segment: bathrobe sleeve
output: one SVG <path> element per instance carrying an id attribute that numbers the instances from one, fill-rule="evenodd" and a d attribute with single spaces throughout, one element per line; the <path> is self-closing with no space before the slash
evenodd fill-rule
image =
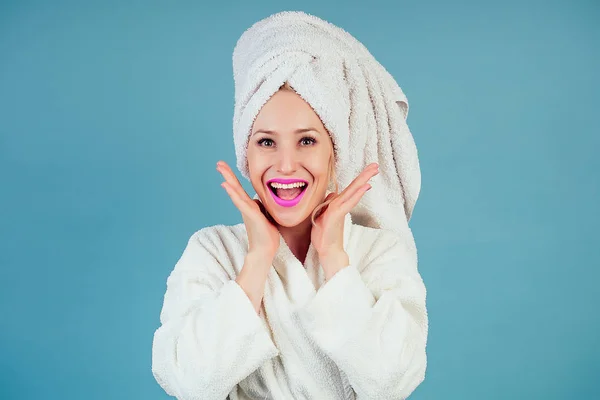
<path id="1" fill-rule="evenodd" d="M 267 360 L 277 355 L 278 351 L 250 300 L 240 286 L 231 278 L 222 265 L 228 262 L 227 254 L 241 249 L 225 249 L 220 241 L 200 230 L 191 237 L 182 255 L 167 280 L 167 286 L 160 318 L 161 325 L 154 334 L 152 353 L 152 372 L 159 385 L 169 394 L 179 399 L 201 399 L 224 400 L 234 386 L 249 375 Z"/>
<path id="2" fill-rule="evenodd" d="M 391 234 L 385 234 L 376 241 L 360 268 L 352 263 L 338 272 L 320 288 L 313 299 L 301 310 L 300 317 L 307 331 L 316 343 L 337 365 L 346 377 L 359 400 L 378 399 L 406 399 L 424 379 L 426 367 L 426 346 L 428 330 L 428 319 L 426 307 L 426 289 L 417 268 L 416 253 L 399 238 Z"/>

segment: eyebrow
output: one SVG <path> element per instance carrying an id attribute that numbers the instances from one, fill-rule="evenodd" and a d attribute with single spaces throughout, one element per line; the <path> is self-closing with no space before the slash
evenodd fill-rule
<path id="1" fill-rule="evenodd" d="M 297 129 L 293 132 L 296 134 L 299 134 L 308 132 L 313 131 L 319 133 L 319 131 L 315 128 L 299 128 L 301 129 Z M 259 133 L 263 133 L 273 135 L 277 134 L 277 132 L 272 130 L 269 130 L 261 129 L 254 132 L 253 135 Z"/>

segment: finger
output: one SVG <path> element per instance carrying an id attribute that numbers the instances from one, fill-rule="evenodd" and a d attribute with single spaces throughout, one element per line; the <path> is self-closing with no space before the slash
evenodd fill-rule
<path id="1" fill-rule="evenodd" d="M 339 203 L 343 203 L 347 201 L 358 191 L 374 176 L 379 173 L 378 164 L 376 163 L 372 163 L 367 166 L 350 184 L 346 189 L 340 193 L 339 199 Z"/>
<path id="2" fill-rule="evenodd" d="M 366 192 L 373 186 L 367 183 L 358 188 L 340 207 L 343 214 L 350 212 L 359 202 Z"/>
<path id="3" fill-rule="evenodd" d="M 238 187 L 241 187 L 241 185 L 235 174 L 229 166 L 228 164 L 223 161 L 219 161 L 217 164 L 217 169 L 221 174 L 226 181 L 235 189 L 238 190 Z"/>
<path id="4" fill-rule="evenodd" d="M 315 221 L 319 219 L 325 212 L 330 206 L 332 204 L 331 202 L 321 207 L 315 215 Z M 321 204 L 327 203 L 328 201 L 332 200 L 336 197 L 337 193 L 332 192 L 327 195 Z"/>
<path id="5" fill-rule="evenodd" d="M 359 189 L 365 184 L 374 176 L 379 172 L 378 165 L 379 164 L 373 163 L 367 166 L 348 186 L 341 194 L 340 192 L 340 197 L 343 197 L 342 200 L 345 201 L 352 196 L 355 191 Z"/>
<path id="6" fill-rule="evenodd" d="M 242 214 L 248 214 L 252 211 L 249 206 L 247 202 L 243 200 L 237 192 L 231 186 L 228 182 L 224 182 L 220 185 L 224 188 L 234 204 Z"/>
<path id="7" fill-rule="evenodd" d="M 237 192 L 241 199 L 247 201 L 251 200 L 250 197 L 244 189 L 235 174 L 229 166 L 223 161 L 219 161 L 217 164 L 217 169 L 221 174 L 225 180 L 229 183 L 233 190 Z"/>
<path id="8" fill-rule="evenodd" d="M 333 193 L 329 193 L 325 198 L 323 202 L 327 202 L 328 201 L 337 195 L 335 194 L 337 193 L 331 192 Z"/>

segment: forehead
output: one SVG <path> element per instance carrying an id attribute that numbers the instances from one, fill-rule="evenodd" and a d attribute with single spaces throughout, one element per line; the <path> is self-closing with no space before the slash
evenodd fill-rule
<path id="1" fill-rule="evenodd" d="M 274 134 L 283 134 L 306 133 L 310 128 L 318 133 L 324 133 L 325 129 L 320 118 L 314 111 L 310 105 L 294 92 L 288 91 L 279 91 L 273 95 L 261 109 L 258 114 L 253 124 L 252 132 L 254 133 L 260 130 L 264 131 L 268 131 Z M 299 131 L 304 129 L 304 132 Z"/>
<path id="2" fill-rule="evenodd" d="M 273 136 L 280 135 L 289 135 L 294 134 L 299 135 L 307 133 L 322 134 L 317 128 L 311 127 L 306 128 L 301 128 L 295 129 L 291 131 L 286 131 L 280 132 L 276 130 L 264 129 L 258 129 L 254 130 L 253 134 L 258 134 L 275 135 Z"/>

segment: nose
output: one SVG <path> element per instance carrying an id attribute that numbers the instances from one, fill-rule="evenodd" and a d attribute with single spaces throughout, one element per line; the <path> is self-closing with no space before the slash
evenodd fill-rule
<path id="1" fill-rule="evenodd" d="M 297 168 L 297 155 L 295 151 L 288 149 L 283 149 L 279 151 L 277 165 L 277 169 L 278 173 L 285 175 L 290 175 L 296 172 Z"/>

